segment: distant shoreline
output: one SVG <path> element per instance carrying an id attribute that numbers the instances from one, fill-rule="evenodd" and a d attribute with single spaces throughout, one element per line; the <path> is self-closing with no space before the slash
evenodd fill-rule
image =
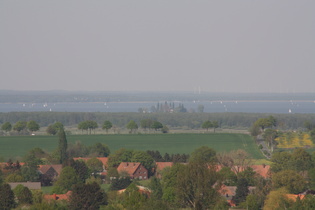
<path id="1" fill-rule="evenodd" d="M 315 100 L 275 100 L 269 99 L 271 100 L 203 100 L 197 101 L 196 100 L 195 103 L 200 103 L 204 102 L 209 103 L 213 102 L 214 103 L 233 103 L 238 102 L 236 103 L 247 102 L 287 102 L 291 103 L 302 102 L 311 102 L 315 103 Z M 55 104 L 60 104 L 69 103 L 67 104 L 76 103 L 88 103 L 92 104 L 103 103 L 147 103 L 154 103 L 167 102 L 186 103 L 184 102 L 191 103 L 194 101 L 189 100 L 180 101 L 176 100 L 163 100 L 159 101 L 102 101 L 96 102 L 98 101 L 92 102 L 88 102 L 90 101 L 84 102 L 81 101 L 77 102 L 48 102 L 46 103 L 50 104 L 54 103 Z M 45 104 L 46 102 L 1 102 L 0 103 L 1 104 Z"/>

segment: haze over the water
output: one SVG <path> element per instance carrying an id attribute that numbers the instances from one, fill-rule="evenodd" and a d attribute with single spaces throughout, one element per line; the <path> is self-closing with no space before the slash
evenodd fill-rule
<path id="1" fill-rule="evenodd" d="M 154 91 L 179 91 L 246 92 L 315 92 L 315 1 L 307 0 L 251 1 L 247 0 L 237 1 L 188 1 L 184 0 L 134 1 L 98 1 L 64 0 L 45 1 L 39 0 L 19 1 L 1 0 L 0 5 L 0 89 L 23 90 L 51 90 L 60 89 L 64 90 L 119 91 L 131 90 Z"/>

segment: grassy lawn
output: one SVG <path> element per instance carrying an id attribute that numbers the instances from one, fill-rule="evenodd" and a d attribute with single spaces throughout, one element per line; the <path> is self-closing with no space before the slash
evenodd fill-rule
<path id="1" fill-rule="evenodd" d="M 218 152 L 227 152 L 232 150 L 243 149 L 247 151 L 255 159 L 264 159 L 257 147 L 251 136 L 245 134 L 221 133 L 211 133 L 207 134 L 132 134 L 110 135 L 71 135 L 67 136 L 68 143 L 74 143 L 78 141 L 88 146 L 100 142 L 108 145 L 112 153 L 113 152 L 121 148 L 125 148 L 139 150 L 158 150 L 162 155 L 166 152 L 170 154 L 175 153 L 183 153 L 190 154 L 195 149 L 204 145 L 208 146 L 214 149 Z M 58 140 L 58 136 L 2 136 L 0 139 L 0 157 L 5 160 L 9 158 L 15 159 L 15 157 L 23 157 L 31 148 L 39 147 L 49 152 L 51 152 L 57 148 Z"/>
<path id="2" fill-rule="evenodd" d="M 44 194 L 51 194 L 51 192 L 53 188 L 53 186 L 42 186 L 41 189 Z"/>

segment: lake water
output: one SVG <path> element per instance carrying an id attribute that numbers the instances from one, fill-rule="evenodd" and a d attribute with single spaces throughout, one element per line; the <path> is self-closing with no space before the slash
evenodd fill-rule
<path id="1" fill-rule="evenodd" d="M 235 112 L 258 113 L 315 113 L 315 101 L 204 101 L 200 102 L 192 101 L 193 102 L 174 102 L 176 107 L 180 103 L 188 110 L 193 110 L 197 111 L 199 105 L 204 105 L 204 112 Z M 109 103 L 100 102 L 98 103 L 35 103 L 31 104 L 13 103 L 0 103 L 0 112 L 47 112 L 51 111 L 56 112 L 137 112 L 140 107 L 149 109 L 153 106 L 157 106 L 157 102 L 107 102 Z M 164 102 L 160 102 L 162 105 Z"/>

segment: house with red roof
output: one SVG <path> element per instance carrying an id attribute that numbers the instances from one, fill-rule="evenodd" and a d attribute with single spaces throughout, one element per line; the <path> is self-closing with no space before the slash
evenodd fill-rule
<path id="1" fill-rule="evenodd" d="M 252 165 L 248 167 L 252 168 L 255 173 L 263 177 L 264 178 L 269 178 L 270 176 L 270 165 L 267 165 L 264 164 L 260 165 Z M 222 165 L 217 165 L 216 167 L 216 171 L 220 171 L 223 167 Z M 243 170 L 244 172 L 244 168 L 242 167 L 234 166 L 239 168 L 236 169 L 238 169 L 237 171 L 242 172 Z M 231 171 L 235 172 L 237 170 L 233 170 Z"/>
<path id="2" fill-rule="evenodd" d="M 172 167 L 173 166 L 173 162 L 156 162 L 156 170 L 155 175 L 157 178 L 161 178 L 161 173 L 163 170 L 164 169 L 168 167 Z"/>
<path id="3" fill-rule="evenodd" d="M 40 172 L 41 176 L 41 181 L 42 185 L 47 186 L 51 185 L 54 180 L 59 176 L 62 170 L 62 166 L 61 164 L 58 164 L 54 165 L 39 165 L 38 171 Z"/>
<path id="4" fill-rule="evenodd" d="M 223 184 L 220 189 L 219 192 L 227 201 L 229 205 L 233 207 L 234 206 L 236 206 L 234 202 L 232 200 L 233 196 L 235 196 L 237 187 L 235 186 L 227 186 Z M 250 186 L 249 186 L 248 188 L 251 194 L 253 191 L 256 187 Z"/>
<path id="5" fill-rule="evenodd" d="M 148 170 L 139 162 L 121 162 L 117 169 L 118 173 L 126 172 L 130 177 L 132 179 L 139 179 L 144 180 L 148 179 Z"/>

